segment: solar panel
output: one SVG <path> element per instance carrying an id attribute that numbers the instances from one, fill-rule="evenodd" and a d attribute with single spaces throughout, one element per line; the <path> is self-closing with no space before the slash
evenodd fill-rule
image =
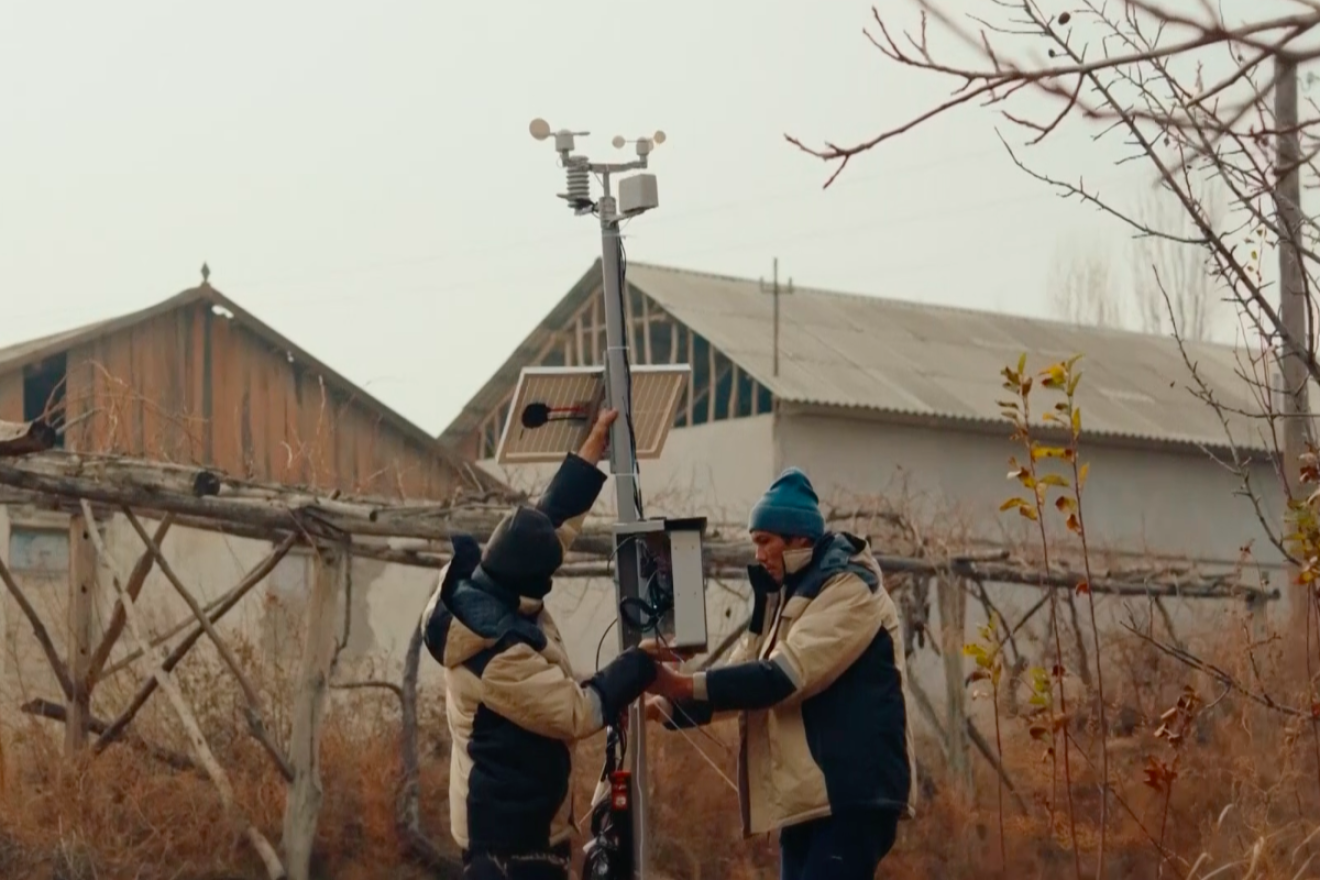
<path id="1" fill-rule="evenodd" d="M 604 366 L 581 367 L 527 367 L 523 369 L 513 396 L 496 458 L 499 464 L 553 463 L 561 460 L 565 454 L 580 447 L 605 400 Z M 632 418 L 637 460 L 658 459 L 674 421 L 679 400 L 690 379 L 691 367 L 686 364 L 674 365 L 636 365 L 631 367 L 632 391 Z"/>

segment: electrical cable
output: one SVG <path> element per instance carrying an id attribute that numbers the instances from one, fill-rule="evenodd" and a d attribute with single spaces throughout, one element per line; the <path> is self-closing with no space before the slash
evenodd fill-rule
<path id="1" fill-rule="evenodd" d="M 642 515 L 643 503 L 640 486 L 640 474 L 637 460 L 635 430 L 631 409 L 631 372 L 630 359 L 627 354 L 628 329 L 625 325 L 624 334 L 624 367 L 626 392 L 629 398 L 626 417 L 626 423 L 632 455 L 634 499 L 639 519 Z M 627 290 L 626 274 L 627 256 L 623 238 L 616 224 L 615 237 L 618 255 L 618 280 L 619 312 L 621 319 L 626 316 Z"/>
<path id="2" fill-rule="evenodd" d="M 617 623 L 617 617 L 611 620 L 599 639 L 595 656 L 595 671 L 600 671 L 600 660 L 604 642 L 609 633 L 613 630 Z"/>
<path id="3" fill-rule="evenodd" d="M 681 704 L 671 704 L 674 710 L 688 721 L 692 729 L 696 730 L 704 735 L 708 739 L 718 745 L 727 753 L 731 753 L 730 747 L 716 737 L 703 725 L 698 724 L 694 718 L 682 708 Z M 668 642 L 663 636 L 658 634 L 657 638 L 661 646 L 667 651 L 674 653 Z M 675 722 L 674 716 L 662 711 L 668 721 Z M 709 762 L 713 761 L 703 751 L 702 756 Z M 692 741 L 692 746 L 700 752 L 703 750 Z M 681 732 L 688 738 L 685 729 L 676 727 Z"/>

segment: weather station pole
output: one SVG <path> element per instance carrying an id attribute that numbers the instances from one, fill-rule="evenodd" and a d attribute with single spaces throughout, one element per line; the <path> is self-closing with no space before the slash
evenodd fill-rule
<path id="1" fill-rule="evenodd" d="M 634 140 L 637 159 L 620 163 L 595 163 L 573 153 L 576 138 L 587 136 L 589 132 L 553 131 L 543 119 L 535 119 L 528 128 L 536 140 L 553 139 L 567 176 L 568 192 L 560 195 L 577 215 L 596 214 L 600 221 L 602 252 L 602 289 L 606 322 L 605 382 L 607 406 L 619 412 L 612 426 L 609 448 L 610 466 L 615 482 L 618 522 L 626 524 L 639 522 L 643 517 L 632 415 L 631 382 L 625 300 L 628 295 L 620 222 L 659 206 L 655 175 L 640 173 L 620 181 L 618 201 L 611 191 L 611 175 L 647 169 L 649 153 L 666 139 L 663 132 Z M 645 721 L 640 700 L 628 708 L 625 762 L 631 777 L 631 875 L 637 880 L 646 878 L 649 837 L 646 771 Z M 624 619 L 621 609 L 623 600 L 640 595 L 639 555 L 633 542 L 619 544 L 615 559 L 618 640 L 621 651 L 640 643 L 642 633 Z M 603 192 L 599 199 L 591 199 L 591 175 L 599 176 Z M 620 136 L 613 139 L 614 148 L 621 148 L 629 142 Z"/>

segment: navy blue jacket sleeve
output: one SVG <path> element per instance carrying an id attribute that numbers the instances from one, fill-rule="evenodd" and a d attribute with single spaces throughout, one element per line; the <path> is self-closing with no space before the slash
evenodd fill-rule
<path id="1" fill-rule="evenodd" d="M 657 672 L 655 660 L 639 648 L 633 647 L 625 651 L 585 682 L 585 686 L 596 689 L 601 702 L 603 715 L 607 722 L 611 722 L 629 705 L 640 697 L 656 678 Z"/>
<path id="2" fill-rule="evenodd" d="M 713 712 L 756 710 L 768 708 L 788 698 L 798 689 L 794 681 L 782 665 L 774 660 L 756 660 L 713 669 L 704 674 L 705 702 Z"/>
<path id="3" fill-rule="evenodd" d="M 664 721 L 664 726 L 670 730 L 688 729 L 709 724 L 713 717 L 713 712 L 709 703 L 690 701 L 672 704 L 672 717 Z"/>
<path id="4" fill-rule="evenodd" d="M 607 475 L 598 468 L 575 454 L 569 452 L 535 507 L 550 519 L 556 529 L 572 519 L 590 512 L 607 480 Z"/>

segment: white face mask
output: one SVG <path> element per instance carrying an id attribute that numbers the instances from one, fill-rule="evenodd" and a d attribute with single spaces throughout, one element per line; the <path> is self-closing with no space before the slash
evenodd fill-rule
<path id="1" fill-rule="evenodd" d="M 814 554 L 814 548 L 810 547 L 786 549 L 783 554 L 785 573 L 789 575 L 795 574 L 805 568 L 810 562 Z"/>

